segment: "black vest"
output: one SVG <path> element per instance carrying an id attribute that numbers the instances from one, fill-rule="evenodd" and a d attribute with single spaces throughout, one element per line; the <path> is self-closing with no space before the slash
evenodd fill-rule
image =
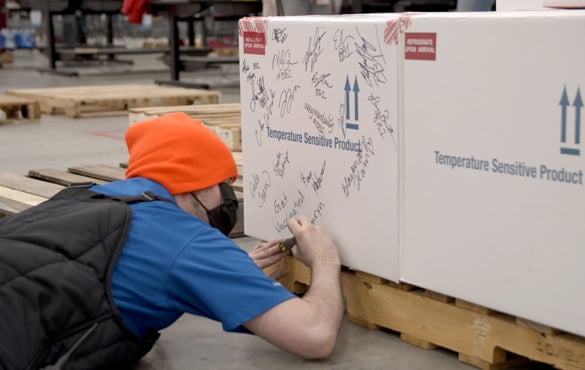
<path id="1" fill-rule="evenodd" d="M 130 224 L 131 214 L 129 203 L 161 199 L 149 193 L 140 197 L 113 197 L 101 195 L 83 188 L 66 188 L 46 202 L 0 221 L 0 369 L 14 370 L 21 369 L 117 369 L 130 367 L 149 351 L 160 334 L 154 332 L 142 340 L 125 326 L 114 303 L 111 288 L 113 270 L 126 240 Z"/>

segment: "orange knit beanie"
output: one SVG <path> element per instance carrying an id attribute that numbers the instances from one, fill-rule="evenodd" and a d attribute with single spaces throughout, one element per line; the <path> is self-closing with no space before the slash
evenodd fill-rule
<path id="1" fill-rule="evenodd" d="M 193 119 L 182 112 L 177 112 L 132 125 L 126 132 L 126 141 L 130 155 L 128 167 L 126 171 L 126 178 L 141 177 L 153 180 L 161 184 L 173 195 L 204 189 L 229 179 L 235 180 L 238 174 L 235 162 L 229 149 L 216 134 L 206 127 L 198 120 Z"/>

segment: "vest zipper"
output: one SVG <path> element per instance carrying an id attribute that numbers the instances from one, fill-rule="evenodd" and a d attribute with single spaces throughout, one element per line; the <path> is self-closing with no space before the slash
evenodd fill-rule
<path id="1" fill-rule="evenodd" d="M 87 337 L 98 327 L 98 323 L 94 323 L 73 345 L 64 355 L 60 357 L 54 365 L 50 365 L 40 370 L 62 370 L 64 366 L 69 360 L 70 357 L 80 344 L 84 342 Z"/>
<path id="2" fill-rule="evenodd" d="M 50 345 L 44 346 L 44 350 L 36 355 L 31 363 L 32 366 L 26 367 L 31 369 L 48 370 L 56 370 L 56 368 L 47 367 L 43 368 L 38 368 L 38 363 L 44 356 L 47 350 L 55 343 L 74 335 L 78 332 L 86 329 L 75 329 L 58 337 L 54 339 Z M 100 323 L 113 317 L 113 315 L 109 313 L 95 319 L 93 324 L 85 331 L 91 333 Z M 88 337 L 84 334 L 74 344 L 72 348 L 76 347 L 77 343 L 81 344 L 82 343 L 81 339 L 85 340 Z M 60 360 L 64 356 L 61 356 Z M 55 366 L 54 364 L 49 366 Z"/>

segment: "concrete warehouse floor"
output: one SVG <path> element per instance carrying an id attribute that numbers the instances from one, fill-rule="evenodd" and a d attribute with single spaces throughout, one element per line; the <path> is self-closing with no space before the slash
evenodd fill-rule
<path id="1" fill-rule="evenodd" d="M 186 315 L 176 323 L 162 332 L 162 336 L 151 352 L 136 365 L 135 370 L 160 369 L 330 369 L 459 370 L 474 369 L 458 361 L 457 354 L 446 350 L 424 350 L 401 341 L 399 335 L 393 332 L 369 330 L 345 321 L 343 325 L 335 353 L 329 360 L 320 362 L 306 361 L 284 352 L 252 335 L 223 333 L 219 323 L 190 315 Z M 103 164 L 115 165 L 128 159 L 123 135 L 128 125 L 128 116 L 101 118 L 70 119 L 62 115 L 43 115 L 40 122 L 0 126 L 0 171 L 26 175 L 29 170 L 44 168 L 64 169 L 76 165 Z M 68 77 L 39 73 L 35 68 L 47 66 L 46 58 L 36 52 L 18 51 L 15 56 L 15 63 L 0 68 L 0 94 L 9 89 L 122 83 L 151 83 L 155 80 L 168 79 L 168 72 L 165 65 L 155 56 L 140 57 L 131 68 L 135 72 L 127 73 L 129 66 L 83 67 L 81 77 Z M 183 73 L 183 81 L 209 81 L 212 90 L 220 90 L 223 94 L 221 103 L 239 102 L 239 87 L 238 66 L 231 65 L 224 68 Z M 258 240 L 246 237 L 234 240 L 245 249 L 252 247 Z M 518 369 L 553 369 L 547 365 L 534 363 Z"/>

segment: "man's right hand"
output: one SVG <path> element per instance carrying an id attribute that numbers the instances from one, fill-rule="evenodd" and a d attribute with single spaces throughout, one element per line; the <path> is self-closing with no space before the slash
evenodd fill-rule
<path id="1" fill-rule="evenodd" d="M 297 242 L 297 248 L 293 249 L 293 253 L 295 257 L 308 266 L 312 268 L 317 264 L 326 263 L 335 266 L 340 266 L 340 260 L 338 251 L 335 243 L 329 233 L 324 229 L 319 226 L 312 224 L 304 215 L 297 218 L 289 218 L 287 222 L 290 230 L 295 237 Z"/>

